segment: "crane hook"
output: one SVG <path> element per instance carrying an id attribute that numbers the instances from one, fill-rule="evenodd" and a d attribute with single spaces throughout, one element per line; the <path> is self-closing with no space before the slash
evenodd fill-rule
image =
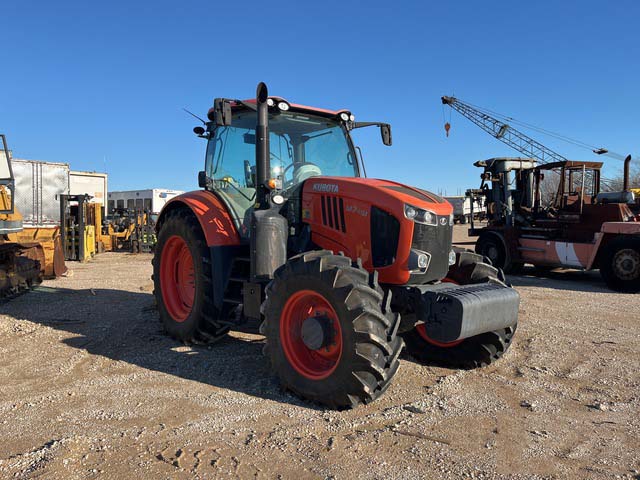
<path id="1" fill-rule="evenodd" d="M 446 133 L 446 137 L 449 137 L 449 133 L 450 129 L 451 126 L 449 122 L 446 122 L 444 126 L 445 131 Z"/>

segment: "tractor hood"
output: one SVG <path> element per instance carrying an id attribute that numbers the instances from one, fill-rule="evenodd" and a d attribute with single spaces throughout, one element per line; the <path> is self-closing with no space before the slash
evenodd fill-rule
<path id="1" fill-rule="evenodd" d="M 301 220 L 310 226 L 312 240 L 315 245 L 337 252 L 341 251 L 351 258 L 361 258 L 365 269 L 378 271 L 382 283 L 402 285 L 409 282 L 422 284 L 441 279 L 446 276 L 450 256 L 453 218 L 451 204 L 439 196 L 423 190 L 387 180 L 341 177 L 318 177 L 308 178 L 304 183 L 301 206 Z M 428 256 L 428 268 L 418 267 L 418 257 L 422 254 Z M 418 221 L 415 217 L 419 211 L 424 221 Z M 411 219 L 407 215 L 408 210 L 415 214 Z"/>
<path id="2" fill-rule="evenodd" d="M 392 181 L 368 178 L 332 177 L 318 176 L 306 180 L 303 188 L 304 194 L 327 194 L 336 195 L 345 199 L 369 203 L 390 213 L 403 212 L 404 204 L 408 204 L 420 208 L 429 210 L 438 215 L 450 215 L 454 208 L 443 198 L 431 192 Z"/>

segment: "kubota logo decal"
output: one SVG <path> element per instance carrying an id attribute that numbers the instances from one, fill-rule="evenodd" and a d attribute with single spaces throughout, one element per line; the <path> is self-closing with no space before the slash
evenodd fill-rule
<path id="1" fill-rule="evenodd" d="M 339 189 L 338 185 L 334 184 L 327 184 L 317 183 L 313 185 L 313 191 L 327 193 L 338 193 Z"/>

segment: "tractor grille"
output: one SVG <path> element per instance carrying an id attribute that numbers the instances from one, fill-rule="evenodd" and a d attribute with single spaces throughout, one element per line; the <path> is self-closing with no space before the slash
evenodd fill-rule
<path id="1" fill-rule="evenodd" d="M 400 223 L 394 216 L 376 207 L 372 207 L 371 212 L 370 232 L 371 236 L 372 262 L 374 267 L 378 268 L 392 265 L 396 259 L 400 230 Z"/>
<path id="2" fill-rule="evenodd" d="M 343 199 L 333 196 L 329 196 L 321 195 L 321 202 L 322 222 L 324 225 L 339 231 L 346 233 L 346 228 L 344 212 L 344 204 Z"/>
<path id="3" fill-rule="evenodd" d="M 419 273 L 411 274 L 410 283 L 421 284 L 444 278 L 448 271 L 449 267 L 448 263 L 449 255 L 452 245 L 452 228 L 449 224 L 449 216 L 438 216 L 438 225 L 434 226 L 415 223 L 412 244 L 412 248 L 425 252 L 431 255 L 429 266 L 425 273 Z M 441 219 L 447 220 L 444 225 L 440 225 Z"/>

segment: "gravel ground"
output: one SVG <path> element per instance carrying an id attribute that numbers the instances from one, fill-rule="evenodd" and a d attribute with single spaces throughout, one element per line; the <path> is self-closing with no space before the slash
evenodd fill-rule
<path id="1" fill-rule="evenodd" d="M 0 478 L 278 478 L 611 478 L 640 478 L 640 349 L 639 328 L 640 296 L 608 292 L 597 273 L 557 272 L 540 277 L 532 269 L 509 279 L 522 296 L 519 327 L 511 350 L 497 364 L 476 371 L 456 371 L 422 365 L 405 358 L 389 391 L 374 404 L 343 412 L 327 411 L 281 391 L 261 355 L 262 337 L 238 332 L 212 347 L 187 347 L 163 335 L 153 306 L 150 255 L 101 254 L 88 264 L 70 264 L 73 276 L 43 283 L 37 290 L 0 307 Z M 456 240 L 465 245 L 464 227 L 456 227 Z"/>

